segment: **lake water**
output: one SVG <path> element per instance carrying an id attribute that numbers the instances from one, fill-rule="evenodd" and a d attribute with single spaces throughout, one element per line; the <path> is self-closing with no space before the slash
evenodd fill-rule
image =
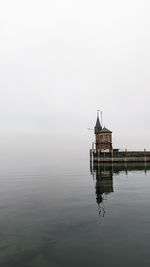
<path id="1" fill-rule="evenodd" d="M 137 267 L 150 266 L 150 255 L 149 251 L 150 235 L 150 174 L 149 167 L 141 166 L 126 167 L 98 166 L 93 170 L 90 166 L 88 148 L 80 157 L 80 153 L 73 156 L 63 154 L 53 158 L 50 150 L 35 151 L 31 153 L 24 148 L 24 153 L 21 149 L 14 153 L 13 148 L 1 154 L 0 181 L 0 266 L 5 267 L 24 267 L 28 266 L 41 267 L 73 267 L 80 266 L 84 267 L 99 266 Z"/>

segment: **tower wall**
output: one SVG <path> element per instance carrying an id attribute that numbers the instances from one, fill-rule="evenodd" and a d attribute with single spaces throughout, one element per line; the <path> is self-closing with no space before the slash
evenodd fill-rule
<path id="1" fill-rule="evenodd" d="M 95 135 L 96 139 L 96 151 L 100 150 L 101 151 L 108 150 L 106 151 L 111 151 L 112 149 L 112 133 L 100 133 L 102 132 L 98 133 Z"/>

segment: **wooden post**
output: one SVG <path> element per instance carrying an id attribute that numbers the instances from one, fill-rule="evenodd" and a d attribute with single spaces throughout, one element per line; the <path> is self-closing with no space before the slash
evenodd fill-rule
<path id="1" fill-rule="evenodd" d="M 92 162 L 92 149 L 90 149 L 90 162 Z"/>
<path id="2" fill-rule="evenodd" d="M 128 149 L 125 149 L 125 164 L 127 160 L 126 156 L 127 150 Z"/>
<path id="3" fill-rule="evenodd" d="M 126 158 L 127 149 L 125 149 L 125 167 L 127 170 L 127 156 Z M 127 171 L 126 174 L 127 176 Z"/>
<path id="4" fill-rule="evenodd" d="M 144 149 L 144 159 L 146 163 L 146 149 Z"/>
<path id="5" fill-rule="evenodd" d="M 147 158 L 146 157 L 146 149 L 144 149 L 144 155 L 145 167 L 146 167 Z"/>
<path id="6" fill-rule="evenodd" d="M 112 158 L 112 164 L 113 162 L 113 148 L 111 152 Z"/>

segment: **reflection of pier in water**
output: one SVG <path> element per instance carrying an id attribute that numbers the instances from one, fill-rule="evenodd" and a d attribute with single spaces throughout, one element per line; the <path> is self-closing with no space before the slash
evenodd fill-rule
<path id="1" fill-rule="evenodd" d="M 100 216 L 104 217 L 106 212 L 105 206 L 104 203 L 107 198 L 107 195 L 114 192 L 113 185 L 113 175 L 119 175 L 120 172 L 124 172 L 127 174 L 126 175 L 131 171 L 143 171 L 146 175 L 146 172 L 150 170 L 150 164 L 145 164 L 141 163 L 135 164 L 132 163 L 128 164 L 94 164 L 93 166 L 91 162 L 90 165 L 90 170 L 94 180 L 96 181 L 95 186 L 96 201 L 98 205 L 98 211 Z"/>

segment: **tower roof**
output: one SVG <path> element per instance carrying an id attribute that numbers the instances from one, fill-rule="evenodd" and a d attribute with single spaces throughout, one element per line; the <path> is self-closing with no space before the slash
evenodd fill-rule
<path id="1" fill-rule="evenodd" d="M 102 127 L 100 123 L 99 116 L 97 114 L 97 119 L 95 127 L 95 134 L 100 132 L 102 129 Z"/>
<path id="2" fill-rule="evenodd" d="M 106 133 L 113 133 L 105 127 L 101 130 L 101 132 Z"/>

